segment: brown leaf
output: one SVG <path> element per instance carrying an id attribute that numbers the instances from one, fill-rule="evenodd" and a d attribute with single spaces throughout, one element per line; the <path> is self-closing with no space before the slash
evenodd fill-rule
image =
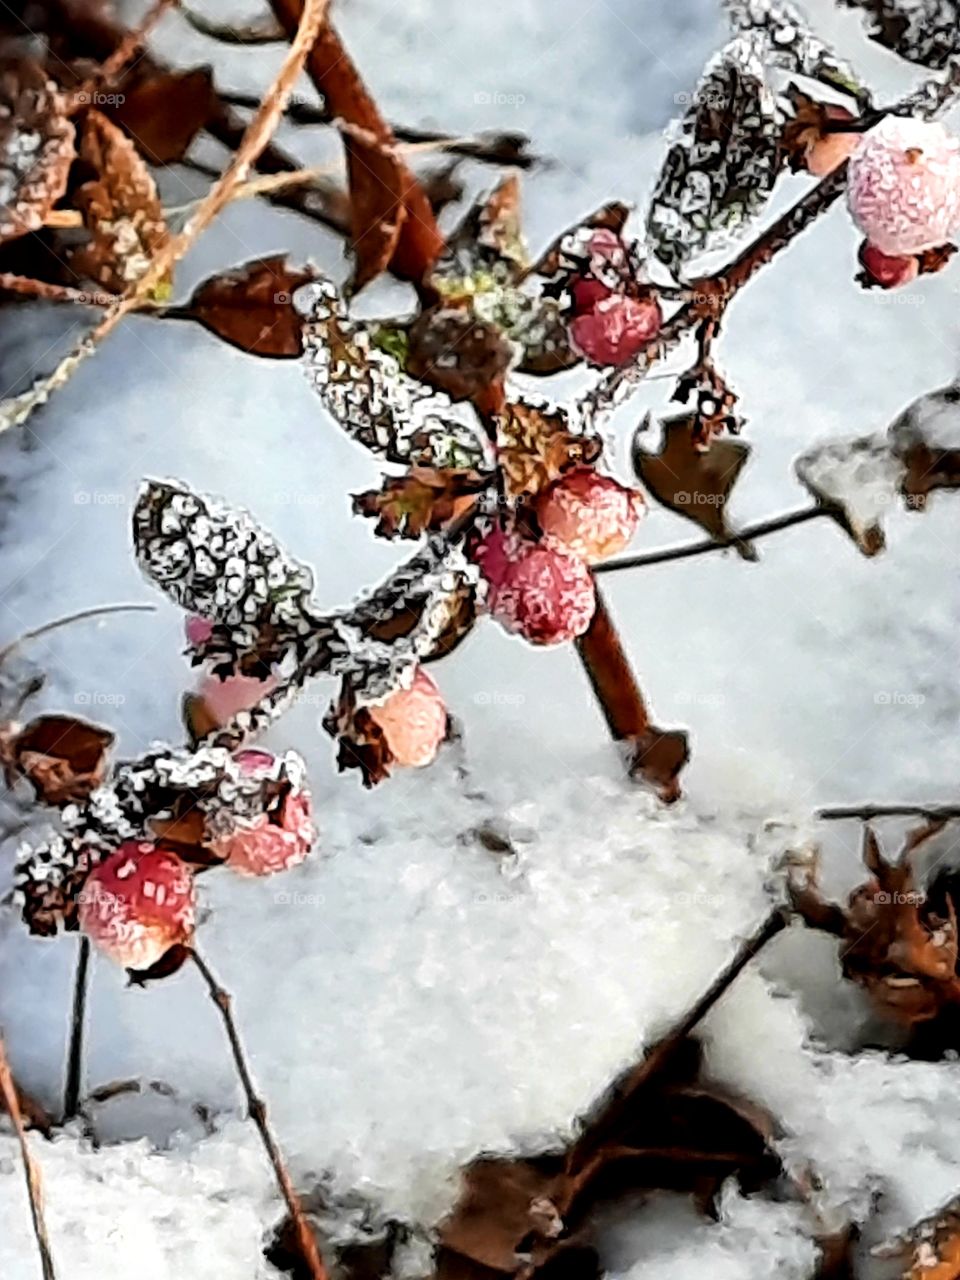
<path id="1" fill-rule="evenodd" d="M 352 288 L 358 290 L 389 268 L 402 278 L 418 282 L 423 280 L 443 249 L 444 241 L 423 187 L 395 149 L 395 139 L 332 24 L 325 22 L 308 58 L 307 69 L 331 116 L 344 122 L 343 135 L 352 205 L 352 232 L 356 259 Z M 303 0 L 273 0 L 273 9 L 292 37 L 302 16 Z"/>
<path id="2" fill-rule="evenodd" d="M 476 590 L 474 584 L 462 576 L 454 589 L 450 591 L 448 598 L 449 618 L 432 651 L 421 656 L 420 662 L 427 663 L 449 655 L 471 631 L 476 620 Z M 408 635 L 419 624 L 430 595 L 415 595 L 404 596 L 393 612 L 381 612 L 373 624 L 363 628 L 363 634 L 377 640 L 388 642 Z"/>
<path id="3" fill-rule="evenodd" d="M 440 296 L 456 297 L 460 286 L 468 293 L 482 281 L 491 281 L 497 286 L 520 282 L 528 262 L 520 215 L 520 186 L 518 174 L 514 173 L 504 178 L 492 192 L 486 193 L 471 207 L 449 240 L 446 250 L 436 266 L 431 283 Z"/>
<path id="4" fill-rule="evenodd" d="M 138 150 L 149 163 L 159 165 L 172 164 L 182 160 L 195 137 L 210 115 L 215 98 L 212 71 L 208 66 L 184 72 L 172 72 L 151 66 L 145 74 L 138 65 L 136 74 L 123 79 L 121 100 L 117 105 L 106 108 L 104 113 L 136 142 Z"/>
<path id="5" fill-rule="evenodd" d="M 571 347 L 567 323 L 556 300 L 543 297 L 538 300 L 534 316 L 512 335 L 522 346 L 522 354 L 516 366 L 518 372 L 539 376 L 545 376 L 574 367 L 582 362 L 583 356 Z"/>
<path id="6" fill-rule="evenodd" d="M 687 414 L 665 420 L 663 440 L 659 454 L 654 454 L 641 449 L 634 439 L 633 460 L 636 474 L 655 499 L 670 510 L 697 523 L 719 542 L 735 542 L 735 537 L 726 524 L 725 506 L 735 483 L 750 454 L 749 445 L 724 437 L 714 437 L 705 448 L 698 444 L 697 419 Z M 735 543 L 744 558 L 753 558 L 742 543 Z"/>
<path id="7" fill-rule="evenodd" d="M 409 329 L 406 368 L 411 375 L 431 386 L 446 392 L 453 401 L 471 400 L 482 414 L 499 411 L 503 401 L 503 382 L 514 355 L 513 346 L 498 328 L 475 318 L 470 309 L 440 305 L 424 311 Z"/>
<path id="8" fill-rule="evenodd" d="M 532 1230 L 531 1208 L 537 1201 L 551 1198 L 562 1175 L 562 1161 L 556 1157 L 539 1161 L 510 1159 L 480 1158 L 463 1170 L 461 1195 L 451 1216 L 440 1227 L 440 1242 L 442 1247 L 498 1272 L 512 1273 L 518 1268 L 517 1247 Z"/>
<path id="9" fill-rule="evenodd" d="M 902 1280 L 956 1280 L 960 1272 L 960 1200 L 953 1199 L 931 1215 L 915 1223 L 908 1231 L 876 1247 L 872 1252 L 876 1257 L 897 1259 L 906 1268 L 902 1273 Z"/>
<path id="10" fill-rule="evenodd" d="M 0 242 L 13 239 L 38 230 L 57 201 L 64 193 L 75 152 L 75 130 L 66 113 L 66 101 L 43 70 L 30 59 L 0 62 L 0 238 Z"/>
<path id="11" fill-rule="evenodd" d="M 109 730 L 78 718 L 58 715 L 41 715 L 22 728 L 11 726 L 0 736 L 0 749 L 8 785 L 12 786 L 18 777 L 25 777 L 33 786 L 37 798 L 48 804 L 60 806 L 84 800 L 102 782 L 106 766 L 107 753 L 116 736 Z"/>
<path id="12" fill-rule="evenodd" d="M 168 309 L 168 314 L 197 320 L 217 336 L 248 353 L 276 358 L 296 358 L 302 355 L 302 319 L 292 302 L 293 292 L 316 277 L 309 267 L 289 267 L 283 254 L 252 260 L 232 270 L 210 277 L 199 285 L 185 306 Z"/>
<path id="13" fill-rule="evenodd" d="M 910 509 L 924 510 L 930 493 L 939 489 L 950 490 L 960 488 L 960 450 L 954 442 L 957 435 L 957 422 L 960 417 L 960 385 L 954 384 L 922 397 L 909 407 L 891 426 L 889 436 L 894 456 L 902 467 L 901 490 Z"/>
<path id="14" fill-rule="evenodd" d="M 86 114 L 79 156 L 97 172 L 97 178 L 83 184 L 74 195 L 91 240 L 72 254 L 71 263 L 76 270 L 114 293 L 123 293 L 143 275 L 155 255 L 167 242 L 169 235 L 156 187 L 144 160 L 120 128 L 97 111 L 91 110 Z"/>
<path id="15" fill-rule="evenodd" d="M 602 443 L 598 437 L 570 432 L 566 415 L 561 409 L 542 406 L 530 400 L 517 400 L 507 404 L 498 420 L 497 440 L 499 465 L 509 493 L 513 498 L 530 498 L 565 472 L 579 465 L 588 465 L 598 458 L 602 450 Z"/>
<path id="16" fill-rule="evenodd" d="M 402 477 L 386 477 L 381 488 L 354 496 L 354 510 L 359 514 L 377 518 L 376 534 L 389 540 L 396 536 L 418 540 L 424 532 L 442 529 L 465 514 L 476 503 L 476 495 L 487 487 L 488 480 L 476 472 L 455 470 L 436 470 L 414 466 Z"/>

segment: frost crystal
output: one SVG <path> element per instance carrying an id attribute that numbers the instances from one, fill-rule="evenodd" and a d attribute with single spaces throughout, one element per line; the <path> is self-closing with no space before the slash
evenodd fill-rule
<path id="1" fill-rule="evenodd" d="M 774 95 L 765 80 L 763 57 L 767 42 L 759 32 L 738 36 L 709 63 L 672 140 L 651 201 L 647 225 L 651 245 L 658 258 L 676 274 L 690 256 L 716 244 L 727 234 L 757 215 L 765 205 L 779 172 L 781 119 Z"/>

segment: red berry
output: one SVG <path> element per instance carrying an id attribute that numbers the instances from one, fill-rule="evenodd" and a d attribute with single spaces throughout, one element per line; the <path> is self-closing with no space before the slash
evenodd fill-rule
<path id="1" fill-rule="evenodd" d="M 368 707 L 369 716 L 380 728 L 395 762 L 401 766 L 422 767 L 432 762 L 446 736 L 447 728 L 447 711 L 440 691 L 433 679 L 426 671 L 418 667 L 410 687 L 396 690 L 382 702 Z"/>
<path id="2" fill-rule="evenodd" d="M 210 849 L 232 869 L 246 876 L 265 876 L 286 870 L 302 862 L 310 852 L 316 836 L 309 791 L 288 785 L 289 789 L 265 812 L 238 822 L 234 828 L 210 841 Z M 244 775 L 255 777 L 272 775 L 276 764 L 275 756 L 265 750 L 248 749 L 237 753 L 234 757 Z"/>
<path id="3" fill-rule="evenodd" d="M 522 540 L 512 535 L 496 530 L 488 538 L 494 538 L 494 558 L 498 572 L 494 579 L 485 574 L 483 551 L 477 557 L 488 581 L 487 603 L 491 613 L 508 630 L 520 635 L 531 643 L 547 645 L 565 642 L 583 634 L 590 625 L 596 606 L 595 591 L 591 575 L 583 562 L 553 547 Z M 500 562 L 504 544 L 511 555 L 504 568 Z"/>
<path id="4" fill-rule="evenodd" d="M 572 304 L 573 315 L 577 315 L 592 311 L 597 304 L 613 294 L 613 288 L 591 276 L 586 276 L 575 279 L 571 286 Z"/>
<path id="5" fill-rule="evenodd" d="M 860 247 L 859 258 L 866 272 L 877 284 L 885 289 L 893 289 L 909 283 L 918 277 L 920 267 L 918 259 L 912 255 L 899 256 L 886 254 L 865 240 Z"/>
<path id="6" fill-rule="evenodd" d="M 547 543 L 590 563 L 597 563 L 620 551 L 630 542 L 645 508 L 640 492 L 623 487 L 615 480 L 586 467 L 581 467 L 563 476 L 540 495 L 537 505 L 537 516 Z"/>
<path id="7" fill-rule="evenodd" d="M 195 924 L 195 899 L 193 878 L 188 866 L 173 853 L 159 849 L 150 842 L 127 841 L 93 869 L 84 883 L 78 898 L 80 927 L 99 948 L 124 967 L 141 970 L 151 967 L 174 945 L 189 943 Z"/>
<path id="8" fill-rule="evenodd" d="M 628 364 L 659 332 L 663 314 L 656 298 L 637 299 L 614 293 L 598 303 L 590 312 L 575 316 L 569 326 L 569 334 L 574 346 L 592 363 L 603 366 Z"/>

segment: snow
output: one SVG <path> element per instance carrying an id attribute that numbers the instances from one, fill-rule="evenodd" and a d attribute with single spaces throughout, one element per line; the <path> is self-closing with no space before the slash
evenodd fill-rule
<path id="1" fill-rule="evenodd" d="M 476 1153 L 557 1145 L 602 1087 L 696 997 L 766 911 L 772 866 L 790 828 L 764 828 L 765 818 L 804 821 L 818 805 L 865 800 L 949 801 L 960 764 L 955 634 L 960 588 L 954 566 L 960 506 L 939 494 L 926 513 L 884 511 L 888 550 L 869 560 L 828 520 L 762 541 L 757 565 L 719 554 L 605 578 L 604 589 L 661 725 L 689 727 L 694 744 L 684 803 L 667 813 L 624 782 L 573 650 L 538 652 L 486 625 L 432 672 L 465 728 L 463 783 L 455 750 L 431 771 L 396 777 L 372 795 L 334 771 L 332 745 L 318 725 L 334 688 L 311 684 L 271 739 L 307 757 L 322 831 L 318 856 L 283 878 L 249 884 L 221 871 L 202 878 L 202 949 L 235 1000 L 254 1073 L 300 1186 L 329 1173 L 338 1192 L 359 1191 L 385 1211 L 429 1228 L 454 1199 L 456 1167 Z M 119 600 L 156 602 L 156 613 L 122 615 L 51 634 L 28 651 L 49 681 L 36 706 L 77 711 L 111 723 L 124 756 L 181 736 L 177 701 L 193 679 L 182 656 L 182 616 L 142 583 L 129 549 L 129 511 L 142 475 L 172 475 L 247 507 L 314 570 L 321 602 L 340 606 L 391 568 L 400 554 L 351 516 L 348 495 L 375 484 L 380 468 L 328 421 L 300 367 L 245 357 L 199 329 L 136 318 L 122 327 L 24 431 L 2 439 L 4 637 L 76 608 Z M 657 134 L 722 39 L 723 23 L 710 0 L 462 6 L 357 0 L 341 6 L 344 36 L 395 119 L 459 130 L 523 128 L 554 164 L 523 179 L 530 239 L 537 248 L 605 199 L 646 199 L 662 148 Z M 214 1113 L 210 1137 L 189 1118 L 179 1141 L 151 1106 L 128 1108 L 97 1151 L 77 1131 L 32 1145 L 42 1166 L 60 1280 L 123 1274 L 241 1280 L 272 1274 L 259 1249 L 283 1210 L 238 1093 L 219 1019 L 191 969 L 146 991 L 126 990 L 120 972 L 98 960 L 92 982 L 86 1089 L 129 1076 L 161 1081 Z M 710 1069 L 783 1119 L 786 1155 L 821 1171 L 826 1207 L 867 1216 L 875 1187 L 884 1190 L 879 1235 L 934 1209 L 959 1183 L 955 1063 L 924 1064 L 840 1051 L 856 1044 L 858 994 L 837 984 L 834 944 L 790 930 L 708 1021 Z M 912 284 L 907 305 L 855 286 L 857 235 L 839 207 L 754 281 L 731 311 L 717 353 L 742 399 L 753 455 L 732 497 L 731 519 L 742 524 L 807 502 L 792 462 L 815 442 L 884 431 L 912 399 L 952 380 L 958 363 L 957 270 Z M 811 1274 L 809 1231 L 795 1208 L 726 1194 L 720 1224 L 691 1221 L 677 1204 L 655 1202 L 607 1236 L 611 1274 L 716 1275 L 724 1280 Z M 29 940 L 12 913 L 0 907 L 0 1021 L 20 1083 L 55 1107 L 60 1090 L 75 940 Z M 218 268 L 283 248 L 343 275 L 340 243 L 311 224 L 249 202 L 230 208 L 181 267 L 178 291 Z M 26 307 L 4 311 L 3 389 L 19 390 L 78 336 L 79 313 Z M 0 1276 L 32 1280 L 38 1270 L 13 1140 L 0 1134 Z M 818 0 L 808 10 L 890 97 L 916 76 L 859 37 L 857 17 Z M 822 829 L 826 882 L 841 892 L 857 881 L 857 824 Z M 217 65 L 239 90 L 261 87 L 278 52 L 216 51 Z M 211 46 L 169 14 L 158 31 L 161 50 L 184 66 L 211 59 Z M 647 407 L 663 412 L 669 383 L 654 383 L 617 415 L 615 455 L 626 478 L 629 434 Z M 655 508 L 640 528 L 638 551 L 700 538 L 683 519 Z M 498 860 L 469 833 L 484 822 L 508 834 L 516 854 Z M 202 189 L 188 173 L 161 174 L 164 201 L 181 204 Z M 371 315 L 409 304 L 408 291 L 388 284 L 363 301 Z M 301 144 L 310 163 L 334 153 L 319 130 Z M 805 179 L 786 178 L 772 212 L 798 197 Z M 6 889 L 15 840 L 0 855 L 0 895 Z M 549 394 L 580 385 L 568 375 Z"/>

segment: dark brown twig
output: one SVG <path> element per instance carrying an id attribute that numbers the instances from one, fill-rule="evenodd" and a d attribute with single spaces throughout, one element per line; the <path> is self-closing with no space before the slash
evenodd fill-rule
<path id="1" fill-rule="evenodd" d="M 605 1141 L 618 1131 L 622 1115 L 629 1109 L 636 1092 L 665 1068 L 666 1064 L 747 966 L 771 940 L 785 928 L 789 919 L 789 912 L 783 907 L 771 912 L 751 936 L 744 941 L 736 955 L 662 1040 L 657 1042 L 643 1058 L 614 1084 L 603 1103 L 600 1113 L 589 1121 L 582 1137 L 571 1149 L 567 1161 L 567 1173 L 576 1173 Z"/>
<path id="2" fill-rule="evenodd" d="M 91 950 L 89 939 L 85 936 L 80 936 L 75 971 L 66 1077 L 63 1106 L 63 1118 L 65 1122 L 75 1117 L 79 1112 L 82 1078 L 86 1004 L 88 991 Z"/>
<path id="3" fill-rule="evenodd" d="M 851 806 L 836 806 L 819 809 L 816 813 L 817 818 L 825 820 L 859 819 L 865 821 L 883 817 L 904 816 L 918 816 L 936 821 L 960 818 L 960 805 L 874 804 L 864 804 Z"/>
<path id="4" fill-rule="evenodd" d="M 43 1280 L 57 1280 L 43 1210 L 42 1180 L 39 1168 L 29 1148 L 17 1090 L 7 1058 L 2 1037 L 0 1037 L 0 1096 L 11 1119 L 17 1136 L 22 1158 L 34 1232 L 40 1257 Z"/>
<path id="5" fill-rule="evenodd" d="M 752 542 L 759 538 L 829 515 L 828 511 L 820 507 L 812 506 L 785 513 L 746 527 L 728 538 L 720 539 L 707 538 L 701 541 L 609 561 L 594 567 L 593 572 L 597 575 L 605 574 L 680 560 L 734 547 L 745 541 Z"/>
<path id="6" fill-rule="evenodd" d="M 208 965 L 194 949 L 189 953 L 206 985 L 209 993 L 221 1016 L 230 1044 L 233 1058 L 242 1086 L 250 1116 L 258 1130 L 295 1229 L 303 1260 L 308 1269 L 312 1280 L 327 1280 L 327 1274 L 318 1250 L 315 1237 L 307 1221 L 300 1201 L 276 1140 L 268 1124 L 266 1104 L 257 1093 L 248 1065 L 246 1056 L 232 1010 L 232 997 L 218 982 Z"/>

